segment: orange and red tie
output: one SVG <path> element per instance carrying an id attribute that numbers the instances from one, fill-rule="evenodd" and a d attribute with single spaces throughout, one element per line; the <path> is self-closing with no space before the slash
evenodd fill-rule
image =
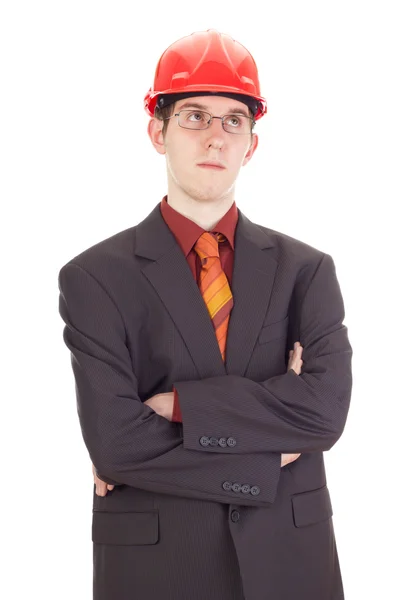
<path id="1" fill-rule="evenodd" d="M 233 298 L 227 277 L 222 268 L 219 252 L 218 244 L 226 239 L 224 235 L 220 233 L 215 234 L 208 232 L 204 232 L 193 247 L 200 259 L 202 266 L 199 281 L 199 288 L 211 318 L 223 360 L 225 363 L 226 344 L 230 314 L 233 306 Z"/>

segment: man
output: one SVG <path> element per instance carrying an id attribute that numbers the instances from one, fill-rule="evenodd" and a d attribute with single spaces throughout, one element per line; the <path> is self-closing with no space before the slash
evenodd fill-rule
<path id="1" fill-rule="evenodd" d="M 241 167 L 249 162 L 258 144 L 253 124 L 267 112 L 253 58 L 241 44 L 213 29 L 179 39 L 163 53 L 157 66 L 154 83 L 145 98 L 149 137 L 157 152 L 166 156 L 169 192 L 141 223 L 114 235 L 79 254 L 62 267 L 59 274 L 60 313 L 64 321 L 64 340 L 71 352 L 81 430 L 92 461 L 94 477 L 92 531 L 94 566 L 93 592 L 95 600 L 201 600 L 340 600 L 344 598 L 323 456 L 339 439 L 346 423 L 352 388 L 351 362 L 352 350 L 344 324 L 344 305 L 331 256 L 300 241 L 249 220 L 235 205 L 235 183 Z"/>

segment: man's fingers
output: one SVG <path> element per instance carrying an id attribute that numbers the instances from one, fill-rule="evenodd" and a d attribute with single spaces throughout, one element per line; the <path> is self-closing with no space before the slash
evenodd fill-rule
<path id="1" fill-rule="evenodd" d="M 114 486 L 113 484 L 108 484 L 100 479 L 98 478 L 93 462 L 92 464 L 92 472 L 94 477 L 94 481 L 96 488 L 96 494 L 100 496 L 105 496 L 107 492 L 113 490 Z"/>
<path id="2" fill-rule="evenodd" d="M 286 454 L 281 454 L 281 467 L 285 466 L 290 463 L 293 462 L 298 459 L 301 455 L 301 453 L 293 454 L 288 454 L 284 453 Z"/>
<path id="3" fill-rule="evenodd" d="M 294 349 L 289 351 L 288 368 L 288 372 L 291 368 L 299 376 L 301 372 L 301 368 L 303 364 L 303 360 L 301 359 L 303 348 L 298 340 L 294 344 Z"/>
<path id="4" fill-rule="evenodd" d="M 97 495 L 104 496 L 106 495 L 107 491 L 107 484 L 99 479 L 100 478 L 95 477 L 96 491 Z"/>
<path id="5" fill-rule="evenodd" d="M 96 487 L 96 494 L 100 496 L 104 496 L 106 492 L 106 486 L 105 482 L 102 482 L 97 476 L 94 464 L 92 462 L 92 470 L 94 481 L 94 483 Z M 103 486 L 104 483 L 104 488 Z"/>
<path id="6" fill-rule="evenodd" d="M 96 478 L 95 482 L 96 486 L 96 491 L 97 495 L 104 496 L 106 495 L 107 491 L 111 491 L 114 487 L 115 486 L 111 484 L 107 484 L 97 478 Z"/>

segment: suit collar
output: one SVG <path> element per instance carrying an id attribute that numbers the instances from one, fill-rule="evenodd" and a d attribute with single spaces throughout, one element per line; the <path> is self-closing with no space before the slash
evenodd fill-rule
<path id="1" fill-rule="evenodd" d="M 177 243 L 176 239 L 164 220 L 161 213 L 161 202 L 159 202 L 146 218 L 139 223 L 136 227 L 136 254 L 149 259 L 156 260 L 169 251 L 171 247 Z M 241 210 L 237 208 L 237 223 L 235 231 L 235 236 L 242 236 L 261 250 L 274 246 L 272 238 L 264 231 L 246 217 Z"/>

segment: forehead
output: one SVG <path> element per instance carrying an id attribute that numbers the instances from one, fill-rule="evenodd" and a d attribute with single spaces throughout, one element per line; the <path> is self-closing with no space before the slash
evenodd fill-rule
<path id="1" fill-rule="evenodd" d="M 175 107 L 177 110 L 194 108 L 212 113 L 219 112 L 222 114 L 233 113 L 249 116 L 250 112 L 248 106 L 242 102 L 230 99 L 231 98 L 216 96 L 197 96 L 180 100 L 176 103 Z"/>

